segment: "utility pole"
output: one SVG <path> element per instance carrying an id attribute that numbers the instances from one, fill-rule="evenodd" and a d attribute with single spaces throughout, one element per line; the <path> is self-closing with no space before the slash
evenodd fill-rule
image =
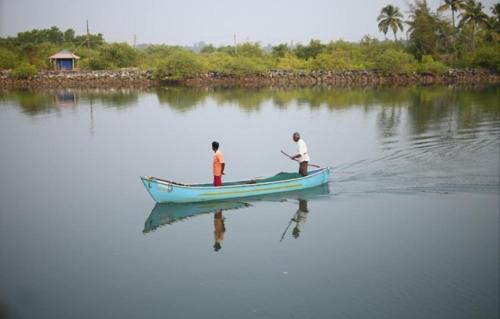
<path id="1" fill-rule="evenodd" d="M 134 34 L 133 39 L 133 47 L 136 48 L 136 34 Z"/>
<path id="2" fill-rule="evenodd" d="M 234 50 L 236 56 L 237 54 L 237 45 L 236 38 L 236 34 L 234 34 Z"/>
<path id="3" fill-rule="evenodd" d="M 87 46 L 89 50 L 90 48 L 90 39 L 89 24 L 87 19 L 86 21 L 87 37 Z"/>

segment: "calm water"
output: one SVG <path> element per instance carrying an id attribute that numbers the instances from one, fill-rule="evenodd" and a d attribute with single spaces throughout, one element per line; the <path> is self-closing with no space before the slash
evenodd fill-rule
<path id="1" fill-rule="evenodd" d="M 436 88 L 303 90 L 194 90 L 168 88 L 146 91 L 120 90 L 0 91 L 0 318 L 25 318 L 499 318 L 499 217 L 500 87 L 473 88 Z M 211 140 L 219 140 L 227 162 L 225 180 L 272 175 L 280 171 L 297 171 L 297 165 L 280 154 L 280 149 L 293 153 L 295 148 L 291 138 L 292 131 L 300 131 L 309 148 L 313 163 L 333 167 L 330 185 L 305 192 L 233 202 L 190 205 L 155 205 L 138 179 L 140 175 L 151 175 L 186 182 L 211 181 Z"/>

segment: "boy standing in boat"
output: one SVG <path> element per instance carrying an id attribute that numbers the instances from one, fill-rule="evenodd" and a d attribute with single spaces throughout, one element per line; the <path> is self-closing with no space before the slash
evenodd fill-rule
<path id="1" fill-rule="evenodd" d="M 212 149 L 214 152 L 213 168 L 214 182 L 214 186 L 222 186 L 222 176 L 224 173 L 225 164 L 223 155 L 221 151 L 219 149 L 219 143 L 213 140 L 212 145 Z"/>
<path id="2" fill-rule="evenodd" d="M 300 134 L 298 132 L 294 132 L 296 133 L 293 133 L 293 139 L 297 144 L 297 153 L 299 153 L 291 158 L 295 159 L 299 161 L 299 174 L 302 176 L 307 176 L 308 174 L 308 163 L 310 160 L 310 158 L 308 154 L 307 147 L 306 143 L 300 138 Z"/>

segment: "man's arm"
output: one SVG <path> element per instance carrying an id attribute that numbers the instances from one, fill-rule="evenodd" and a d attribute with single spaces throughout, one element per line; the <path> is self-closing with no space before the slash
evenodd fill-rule
<path id="1" fill-rule="evenodd" d="M 225 163 L 221 163 L 221 175 L 224 175 Z"/>

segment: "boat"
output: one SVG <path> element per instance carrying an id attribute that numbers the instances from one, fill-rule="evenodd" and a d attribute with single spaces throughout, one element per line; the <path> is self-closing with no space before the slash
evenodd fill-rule
<path id="1" fill-rule="evenodd" d="M 271 177 L 223 183 L 223 186 L 215 187 L 211 184 L 184 184 L 149 176 L 141 177 L 143 184 L 153 199 L 158 203 L 181 203 L 225 200 L 294 191 L 310 188 L 328 183 L 330 174 L 330 168 L 326 167 L 310 171 L 307 176 L 302 176 L 297 173 L 281 172 Z"/>
<path id="2" fill-rule="evenodd" d="M 156 203 L 144 224 L 143 234 L 147 234 L 164 225 L 170 225 L 180 221 L 183 221 L 193 217 L 216 212 L 238 210 L 248 208 L 259 202 L 267 201 L 276 202 L 284 202 L 290 200 L 297 200 L 301 201 L 306 200 L 316 199 L 329 194 L 329 188 L 327 183 L 315 187 L 302 190 L 276 194 L 272 194 L 250 197 L 243 200 L 231 200 L 203 202 L 181 203 Z"/>

